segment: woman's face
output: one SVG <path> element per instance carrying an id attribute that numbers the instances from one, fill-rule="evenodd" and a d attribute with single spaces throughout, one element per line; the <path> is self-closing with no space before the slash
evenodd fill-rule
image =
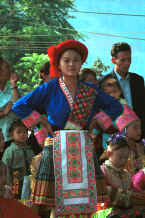
<path id="1" fill-rule="evenodd" d="M 60 71 L 62 74 L 62 76 L 67 77 L 76 77 L 80 71 L 80 70 L 82 63 L 81 57 L 79 53 L 76 51 L 72 49 L 69 49 L 65 51 L 60 58 L 58 67 Z"/>
<path id="2" fill-rule="evenodd" d="M 10 68 L 8 64 L 9 63 L 5 61 L 4 63 L 3 61 L 0 71 L 0 80 L 6 81 L 10 79 Z"/>

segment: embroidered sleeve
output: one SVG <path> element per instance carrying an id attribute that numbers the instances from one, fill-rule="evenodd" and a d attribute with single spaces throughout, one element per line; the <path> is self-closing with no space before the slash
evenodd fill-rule
<path id="1" fill-rule="evenodd" d="M 96 114 L 95 118 L 97 122 L 97 125 L 98 123 L 100 127 L 104 130 L 108 129 L 111 125 L 112 127 L 112 121 L 110 117 L 104 112 L 100 112 Z"/>
<path id="2" fill-rule="evenodd" d="M 106 115 L 113 121 L 114 121 L 121 115 L 123 111 L 123 107 L 120 103 L 120 102 L 115 99 L 102 91 L 102 90 L 96 87 L 97 93 L 96 98 L 96 102 L 95 102 L 98 110 L 105 114 L 104 116 Z M 109 122 L 110 124 L 110 121 Z"/>
<path id="3" fill-rule="evenodd" d="M 13 105 L 12 108 L 13 112 L 22 120 L 26 120 L 25 123 L 29 123 L 34 121 L 34 119 L 37 119 L 39 115 L 37 114 L 39 113 L 35 112 L 43 109 L 44 111 L 45 103 L 45 102 L 49 100 L 50 90 L 52 85 L 51 83 L 49 84 L 46 83 L 38 87 L 31 92 L 17 100 Z"/>
<path id="4" fill-rule="evenodd" d="M 103 92 L 102 90 L 96 87 L 97 92 L 96 97 L 94 110 L 95 108 L 97 112 L 96 115 L 94 112 L 94 116 L 93 119 L 97 120 L 97 125 L 98 123 L 102 130 L 105 131 L 110 127 L 112 126 L 116 127 L 115 121 L 120 115 L 123 111 L 123 106 L 117 100 Z M 98 111 L 99 109 L 99 113 Z"/>
<path id="5" fill-rule="evenodd" d="M 37 119 L 39 119 L 41 115 L 36 111 L 32 111 L 32 113 L 24 119 L 23 120 L 24 125 L 28 128 L 32 126 L 33 124 L 34 123 L 35 123 Z"/>

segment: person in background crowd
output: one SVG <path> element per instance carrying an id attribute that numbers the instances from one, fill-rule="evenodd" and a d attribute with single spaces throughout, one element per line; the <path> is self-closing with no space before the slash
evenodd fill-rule
<path id="1" fill-rule="evenodd" d="M 96 78 L 96 74 L 95 71 L 91 70 L 93 69 L 86 68 L 82 68 L 84 69 L 81 69 L 79 74 L 80 78 L 81 81 L 94 83 L 96 86 L 98 83 L 98 82 Z"/>
<path id="2" fill-rule="evenodd" d="M 20 93 L 17 86 L 18 77 L 17 75 L 12 73 L 11 70 L 9 63 L 4 59 L 1 56 L 0 59 L 0 127 L 2 130 L 2 132 L 4 137 L 5 145 L 5 149 L 10 143 L 10 137 L 7 135 L 9 127 L 13 121 L 15 118 L 16 120 L 16 116 L 11 110 L 12 106 L 15 101 L 19 99 L 20 95 Z"/>
<path id="3" fill-rule="evenodd" d="M 41 66 L 40 71 L 40 78 L 42 79 L 41 84 L 44 82 L 49 82 L 51 78 L 50 78 L 49 74 L 49 70 L 50 66 L 49 62 L 50 61 L 46 62 Z"/>
<path id="4" fill-rule="evenodd" d="M 31 209 L 21 204 L 21 203 L 14 199 L 10 189 L 6 184 L 6 167 L 4 163 L 0 160 L 0 218 L 27 218 L 41 218 L 34 213 Z"/>
<path id="5" fill-rule="evenodd" d="M 121 104 L 126 104 L 126 100 L 123 98 L 122 97 L 122 91 L 118 82 L 114 77 L 114 76 L 110 74 L 108 75 L 102 79 L 99 83 L 100 88 L 106 93 L 118 100 Z M 106 141 L 109 137 L 111 132 L 111 134 L 112 134 L 116 132 L 117 132 L 117 128 L 115 128 L 113 129 L 107 133 L 108 132 L 104 132 L 102 135 L 102 145 L 103 149 L 106 149 L 107 148 Z"/>
<path id="6" fill-rule="evenodd" d="M 32 158 L 34 154 L 31 148 L 27 145 L 28 135 L 28 130 L 20 120 L 15 120 L 11 125 L 9 131 L 9 133 L 12 139 L 12 143 L 11 144 L 5 151 L 3 155 L 2 160 L 5 164 L 7 168 L 7 184 L 12 187 L 12 190 L 15 198 L 20 199 L 21 197 L 21 193 L 23 184 L 24 176 L 26 176 L 30 175 L 30 165 Z"/>
<path id="7" fill-rule="evenodd" d="M 114 68 L 112 72 L 111 73 L 118 81 L 122 90 L 123 94 L 124 97 L 127 102 L 128 105 L 133 109 L 140 119 L 141 120 L 142 128 L 142 137 L 145 137 L 145 95 L 144 78 L 139 75 L 138 74 L 129 72 L 129 68 L 131 63 L 131 46 L 125 42 L 120 42 L 113 44 L 111 51 L 112 61 L 113 65 L 114 63 Z"/>
<path id="8" fill-rule="evenodd" d="M 126 100 L 122 97 L 123 95 L 121 88 L 118 82 L 113 76 L 113 75 L 110 74 L 108 75 L 102 79 L 99 83 L 100 88 L 106 93 L 113 97 L 119 101 L 120 101 L 121 104 L 127 104 Z"/>
<path id="9" fill-rule="evenodd" d="M 132 176 L 136 173 L 141 169 L 143 168 L 144 160 L 145 148 L 141 142 L 141 123 L 139 118 L 136 114 L 129 106 L 125 105 L 125 107 L 124 114 L 117 120 L 116 124 L 120 132 L 124 132 L 127 138 L 130 151 L 129 159 L 128 160 L 126 167 L 128 170 L 131 176 Z"/>
<path id="10" fill-rule="evenodd" d="M 110 207 L 112 207 L 111 213 L 106 216 L 105 211 L 102 211 L 102 217 L 100 214 L 100 217 L 115 218 L 113 217 L 124 218 L 134 218 L 141 217 L 143 218 L 145 213 L 145 193 L 140 192 L 133 190 L 132 189 L 132 185 L 131 178 L 129 173 L 125 168 L 125 166 L 128 160 L 129 154 L 129 147 L 127 137 L 119 133 L 114 133 L 116 134 L 111 135 L 107 142 L 108 146 L 107 147 L 107 154 L 108 158 L 105 162 L 101 167 L 103 173 L 108 186 L 108 191 L 110 195 Z"/>

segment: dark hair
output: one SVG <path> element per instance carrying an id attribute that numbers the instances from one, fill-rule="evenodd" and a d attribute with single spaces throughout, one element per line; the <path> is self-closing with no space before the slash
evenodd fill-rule
<path id="1" fill-rule="evenodd" d="M 89 74 L 90 74 L 96 78 L 96 74 L 95 71 L 89 68 L 83 68 L 82 70 L 81 68 L 80 75 L 80 79 L 81 81 L 85 81 L 85 80 L 88 75 Z"/>
<path id="2" fill-rule="evenodd" d="M 26 127 L 21 120 L 14 120 L 11 125 L 9 129 L 9 133 L 8 131 L 9 136 L 11 136 L 14 130 L 18 127 L 22 127 L 28 129 Z"/>
<path id="3" fill-rule="evenodd" d="M 117 54 L 122 51 L 129 51 L 131 54 L 131 47 L 128 43 L 124 42 L 119 42 L 114 44 L 113 45 L 111 51 L 111 56 L 113 57 L 117 57 Z"/>
<path id="4" fill-rule="evenodd" d="M 128 144 L 126 135 L 125 135 L 123 131 L 123 133 L 117 132 L 119 133 L 112 134 L 106 142 L 108 147 L 109 145 L 113 150 L 117 150 L 122 148 L 126 148 L 127 147 L 128 149 L 129 145 Z"/>
<path id="5" fill-rule="evenodd" d="M 116 79 L 112 74 L 109 74 L 107 75 L 100 80 L 99 82 L 99 86 L 102 90 L 104 87 L 109 87 L 107 86 L 112 87 L 116 86 L 121 90 L 120 84 L 119 83 Z M 109 80 L 110 79 L 115 80 L 111 83 L 107 82 L 107 80 Z"/>
<path id="6" fill-rule="evenodd" d="M 5 64 L 6 64 L 9 70 L 10 72 L 11 70 L 11 69 L 10 65 L 7 60 L 5 60 L 1 55 L 0 57 L 0 70 L 1 72 L 2 65 Z"/>
<path id="7" fill-rule="evenodd" d="M 49 70 L 50 66 L 49 62 L 50 61 L 46 62 L 41 66 L 40 71 L 41 72 L 47 75 L 49 75 Z"/>

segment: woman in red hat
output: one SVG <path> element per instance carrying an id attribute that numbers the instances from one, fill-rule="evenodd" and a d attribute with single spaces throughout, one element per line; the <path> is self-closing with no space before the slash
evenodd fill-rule
<path id="1" fill-rule="evenodd" d="M 55 217 L 70 217 L 73 213 L 74 217 L 90 217 L 90 214 L 96 210 L 96 185 L 95 181 L 97 177 L 101 178 L 102 174 L 99 168 L 87 130 L 95 125 L 99 126 L 101 131 L 110 127 L 117 117 L 122 113 L 123 109 L 119 102 L 103 92 L 96 86 L 90 83 L 80 82 L 78 76 L 81 67 L 88 55 L 88 50 L 83 43 L 73 40 L 67 40 L 60 43 L 56 46 L 51 46 L 48 50 L 48 55 L 50 59 L 50 77 L 55 79 L 43 84 L 16 102 L 13 106 L 13 110 L 28 128 L 36 126 L 39 124 L 43 127 L 38 132 L 39 140 L 45 144 L 38 170 L 35 177 L 35 181 L 32 192 L 32 203 L 39 205 L 46 205 L 51 208 L 55 207 Z M 47 114 L 47 120 L 37 112 L 44 110 Z"/>

